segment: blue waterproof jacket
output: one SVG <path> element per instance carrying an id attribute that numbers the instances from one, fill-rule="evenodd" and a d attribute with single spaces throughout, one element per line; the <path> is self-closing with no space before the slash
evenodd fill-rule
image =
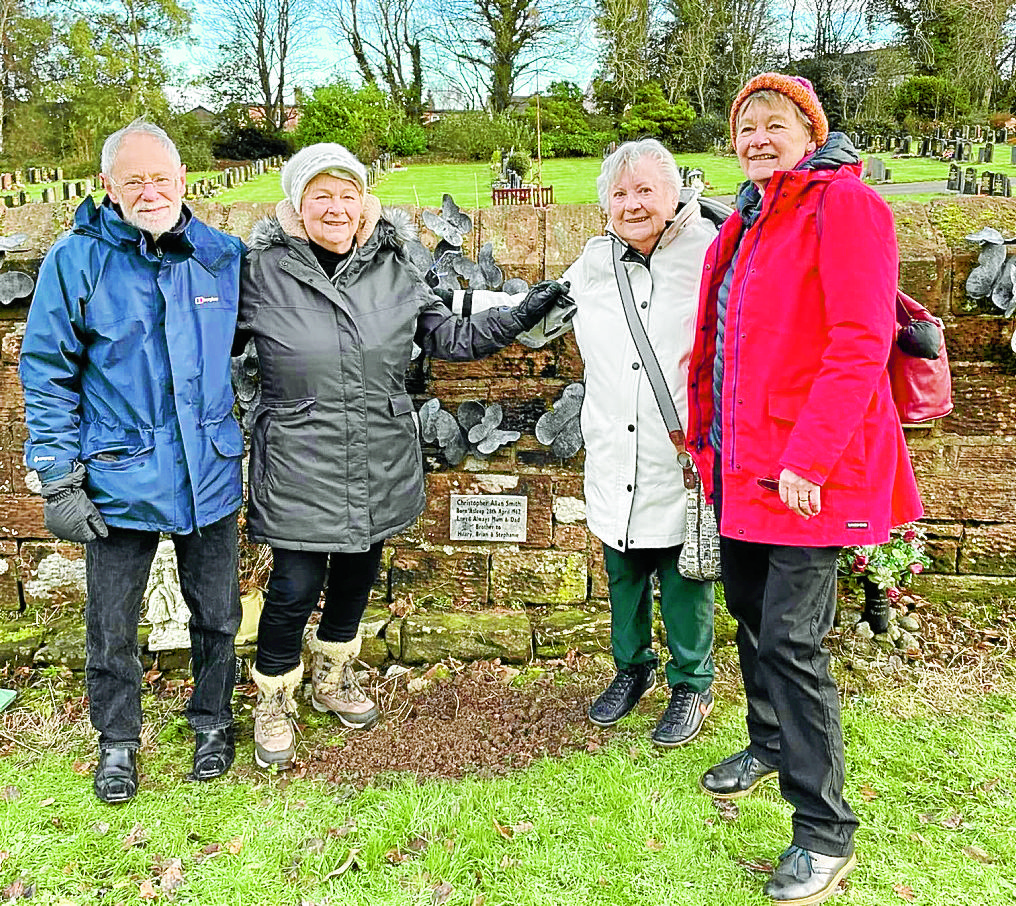
<path id="1" fill-rule="evenodd" d="M 234 417 L 229 356 L 236 323 L 242 242 L 200 222 L 185 208 L 186 227 L 163 252 L 147 235 L 122 220 L 107 198 L 98 209 L 90 198 L 77 208 L 73 231 L 54 244 L 42 264 L 19 358 L 29 436 L 25 460 L 45 481 L 65 473 L 75 459 L 87 467 L 86 491 L 109 526 L 186 534 L 238 510 L 242 500 L 241 461 L 244 438 Z"/>

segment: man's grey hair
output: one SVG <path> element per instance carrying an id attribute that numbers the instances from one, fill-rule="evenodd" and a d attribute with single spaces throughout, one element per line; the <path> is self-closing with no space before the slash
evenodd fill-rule
<path id="1" fill-rule="evenodd" d="M 648 158 L 656 161 L 665 185 L 669 185 L 677 196 L 683 185 L 679 170 L 671 153 L 656 139 L 646 138 L 640 140 L 625 142 L 604 160 L 596 182 L 600 206 L 604 211 L 609 213 L 609 195 L 612 188 L 620 179 L 622 170 L 632 172 L 642 158 Z"/>
<path id="2" fill-rule="evenodd" d="M 104 143 L 101 154 L 101 173 L 107 177 L 111 177 L 112 166 L 125 138 L 132 134 L 141 134 L 151 136 L 160 142 L 169 153 L 176 167 L 182 166 L 179 153 L 175 145 L 166 132 L 160 127 L 139 117 L 121 129 L 108 136 Z"/>

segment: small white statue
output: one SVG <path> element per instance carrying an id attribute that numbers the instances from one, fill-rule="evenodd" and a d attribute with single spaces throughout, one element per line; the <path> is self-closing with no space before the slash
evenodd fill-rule
<path id="1" fill-rule="evenodd" d="M 190 648 L 188 625 L 191 616 L 180 587 L 175 549 L 171 540 L 164 540 L 159 543 L 152 566 L 144 598 L 147 607 L 145 618 L 153 627 L 148 640 L 148 650 L 153 651 Z"/>

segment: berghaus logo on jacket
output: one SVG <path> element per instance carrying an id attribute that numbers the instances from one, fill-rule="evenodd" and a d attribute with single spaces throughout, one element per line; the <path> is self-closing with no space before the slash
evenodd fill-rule
<path id="1" fill-rule="evenodd" d="M 196 305 L 201 305 L 207 303 L 212 303 L 220 301 L 218 296 L 196 296 L 194 300 Z"/>

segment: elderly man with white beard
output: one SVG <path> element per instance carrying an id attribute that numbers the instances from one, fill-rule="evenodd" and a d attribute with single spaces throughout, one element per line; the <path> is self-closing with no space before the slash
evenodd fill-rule
<path id="1" fill-rule="evenodd" d="M 137 627 L 144 589 L 161 533 L 170 533 L 176 549 L 182 591 L 192 615 L 189 625 L 195 686 L 185 713 L 197 739 L 190 779 L 209 780 L 226 772 L 234 758 L 231 700 L 235 668 L 233 645 L 240 618 L 237 578 L 237 512 L 241 504 L 242 432 L 234 417 L 229 358 L 237 314 L 242 242 L 203 224 L 182 204 L 186 171 L 169 136 L 155 125 L 138 120 L 109 136 L 102 149 L 101 170 L 106 196 L 98 206 L 89 197 L 77 208 L 73 230 L 52 246 L 41 267 L 20 356 L 28 432 L 25 460 L 41 479 L 46 527 L 58 538 L 86 544 L 86 676 L 92 722 L 98 733 L 99 758 L 92 787 L 100 800 L 114 804 L 132 799 L 138 788 L 137 752 L 141 745 L 141 679 Z"/>

